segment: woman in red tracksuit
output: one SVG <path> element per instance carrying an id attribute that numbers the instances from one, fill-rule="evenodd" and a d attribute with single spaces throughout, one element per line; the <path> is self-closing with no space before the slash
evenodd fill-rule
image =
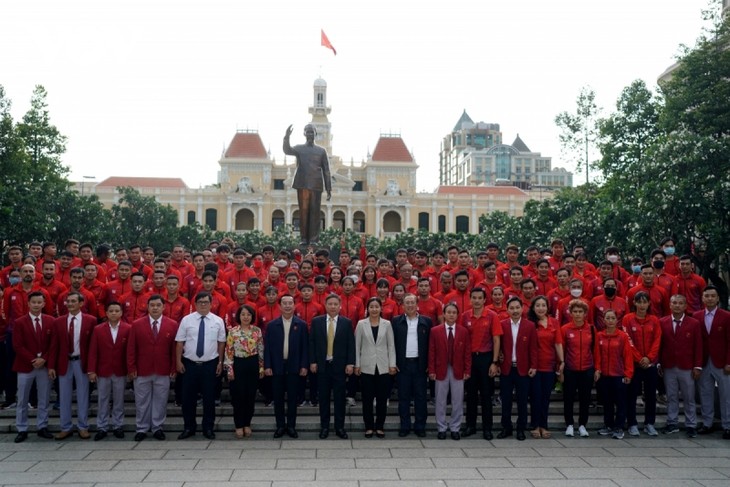
<path id="1" fill-rule="evenodd" d="M 605 329 L 597 334 L 594 347 L 595 368 L 594 377 L 603 400 L 604 416 L 604 428 L 598 431 L 602 436 L 611 435 L 616 439 L 622 439 L 624 435 L 623 426 L 626 416 L 626 405 L 627 389 L 634 372 L 633 349 L 629 336 L 623 331 L 618 329 L 618 317 L 614 310 L 610 309 L 605 311 L 604 318 Z"/>
<path id="2" fill-rule="evenodd" d="M 568 309 L 572 319 L 569 323 L 562 326 L 563 343 L 565 360 L 564 373 L 564 417 L 566 425 L 565 436 L 574 437 L 574 422 L 573 407 L 577 390 L 579 404 L 579 426 L 578 430 L 581 437 L 588 437 L 589 435 L 585 426 L 588 420 L 591 395 L 594 379 L 593 343 L 595 339 L 595 329 L 587 322 L 588 306 L 582 299 L 573 299 L 569 304 Z"/>

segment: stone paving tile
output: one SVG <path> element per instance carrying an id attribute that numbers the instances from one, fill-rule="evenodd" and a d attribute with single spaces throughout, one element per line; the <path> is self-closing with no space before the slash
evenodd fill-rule
<path id="1" fill-rule="evenodd" d="M 360 481 L 359 486 L 362 487 L 446 487 L 447 483 L 442 480 L 432 480 L 428 481 L 420 480 L 396 480 L 392 481 Z"/>
<path id="2" fill-rule="evenodd" d="M 220 440 L 216 439 L 215 441 L 211 442 L 208 448 L 210 450 L 219 450 L 240 449 L 248 451 L 254 451 L 259 449 L 276 450 L 281 449 L 282 440 L 274 440 L 252 437 L 252 438 L 241 440 L 232 440 L 234 441 Z"/>
<path id="3" fill-rule="evenodd" d="M 56 460 L 63 461 L 81 460 L 87 457 L 92 452 L 89 450 L 70 450 L 58 451 L 60 450 L 42 451 L 21 451 L 15 452 L 3 461 L 42 461 L 40 460 L 52 461 Z"/>
<path id="4" fill-rule="evenodd" d="M 141 482 L 150 474 L 149 470 L 125 470 L 123 471 L 93 472 L 74 471 L 76 472 L 67 472 L 55 483 L 61 483 L 76 484 L 82 482 L 106 482 L 110 483 L 123 482 L 128 482 L 132 483 Z"/>
<path id="5" fill-rule="evenodd" d="M 576 447 L 568 447 L 564 448 L 535 448 L 536 452 L 541 456 L 546 457 L 570 457 L 593 456 L 613 456 L 606 449 L 593 447 L 582 448 Z"/>
<path id="6" fill-rule="evenodd" d="M 1 461 L 11 455 L 14 452 L 8 451 L 0 451 L 0 461 Z"/>
<path id="7" fill-rule="evenodd" d="M 480 458 L 431 458 L 432 461 L 437 468 L 467 468 L 490 467 L 495 467 L 510 468 L 513 466 L 505 457 L 484 457 Z"/>
<path id="8" fill-rule="evenodd" d="M 623 441 L 634 447 L 651 449 L 656 448 L 702 448 L 702 443 L 697 442 L 690 439 L 681 437 L 669 439 L 660 438 L 648 438 L 650 437 L 634 439 L 625 437 Z"/>
<path id="9" fill-rule="evenodd" d="M 184 487 L 255 487 L 271 487 L 271 482 L 267 481 L 247 482 L 236 482 L 202 481 L 200 482 L 194 481 L 192 482 L 185 482 Z M 145 481 L 142 485 L 145 487 L 149 484 Z"/>
<path id="10" fill-rule="evenodd" d="M 537 457 L 541 455 L 538 452 L 531 448 L 464 448 L 463 451 L 467 457 L 479 458 L 490 457 Z"/>
<path id="11" fill-rule="evenodd" d="M 271 485 L 271 487 L 358 487 L 358 482 L 356 481 L 347 482 L 337 480 L 339 481 L 309 481 L 305 482 L 297 481 L 274 481 Z M 249 486 L 248 482 L 245 487 Z M 380 481 L 378 484 L 381 485 Z"/>
<path id="12" fill-rule="evenodd" d="M 422 469 L 398 468 L 397 471 L 401 479 L 408 480 L 432 479 L 434 474 L 442 479 L 484 479 L 477 468 L 439 468 L 436 472 Z"/>
<path id="13" fill-rule="evenodd" d="M 329 449 L 325 450 L 316 450 L 316 458 L 344 458 L 367 459 L 375 459 L 392 458 L 391 450 L 387 449 L 377 450 L 373 449 L 363 450 L 351 450 L 347 449 L 339 450 L 332 450 Z"/>
<path id="14" fill-rule="evenodd" d="M 329 439 L 323 440 L 316 439 L 310 440 L 298 440 L 282 442 L 281 449 L 353 449 L 351 440 L 343 440 L 338 438 L 334 435 L 334 431 L 331 431 Z"/>
<path id="15" fill-rule="evenodd" d="M 727 457 L 715 457 L 707 455 L 701 457 L 656 457 L 657 460 L 662 462 L 669 467 L 706 467 L 710 468 L 717 467 L 726 467 L 730 462 Z"/>
<path id="16" fill-rule="evenodd" d="M 621 487 L 656 487 L 657 483 L 656 479 L 618 479 L 614 481 Z M 679 479 L 675 480 L 661 480 L 661 487 L 700 487 L 702 484 L 694 480 L 686 479 Z"/>
<path id="17" fill-rule="evenodd" d="M 530 480 L 532 486 L 537 487 L 566 487 L 566 485 L 573 485 L 563 480 L 541 479 Z M 590 479 L 590 487 L 617 487 L 617 484 L 611 480 L 607 479 Z"/>
<path id="18" fill-rule="evenodd" d="M 655 479 L 715 479 L 728 478 L 726 475 L 715 469 L 698 467 L 697 468 L 687 467 L 676 468 L 668 467 L 655 468 L 651 467 L 640 467 L 636 469 L 648 478 Z"/>
<path id="19" fill-rule="evenodd" d="M 197 437 L 184 440 L 175 440 L 176 436 L 174 432 L 167 435 L 171 438 L 165 441 L 149 440 L 145 440 L 137 443 L 134 449 L 137 450 L 157 450 L 161 449 L 168 450 L 199 450 L 209 448 L 211 444 L 216 442 L 205 439 L 200 433 Z"/>
<path id="20" fill-rule="evenodd" d="M 434 469 L 435 467 L 434 462 L 428 458 L 397 458 L 363 459 L 359 458 L 355 460 L 356 468 L 364 468 L 368 469 L 377 468 L 411 468 Z"/>
<path id="21" fill-rule="evenodd" d="M 566 479 L 556 468 L 543 468 L 537 467 L 535 468 L 513 468 L 509 469 L 499 468 L 480 468 L 478 469 L 485 479 Z"/>
<path id="22" fill-rule="evenodd" d="M 119 462 L 116 460 L 85 460 L 83 461 L 40 461 L 28 471 L 32 472 L 86 471 L 109 471 Z"/>
<path id="23" fill-rule="evenodd" d="M 699 449 L 697 448 L 677 448 L 676 451 L 689 457 L 703 457 L 707 456 L 712 457 L 723 457 L 730 458 L 730 445 L 725 439 L 724 445 L 714 446 Z"/>
<path id="24" fill-rule="evenodd" d="M 230 480 L 233 481 L 265 481 L 263 480 L 276 481 L 280 480 L 287 481 L 315 481 L 315 469 L 287 470 L 257 470 L 239 469 L 234 470 Z"/>
<path id="25" fill-rule="evenodd" d="M 132 441 L 133 434 L 129 433 L 125 434 L 127 439 L 119 439 L 109 438 L 106 440 L 97 442 L 93 442 L 91 447 L 94 451 L 105 450 L 132 450 L 137 446 L 137 442 Z M 64 442 L 59 449 L 60 451 L 69 450 L 74 450 L 79 449 L 79 445 L 75 442 L 70 442 L 68 443 Z M 84 445 L 85 448 L 88 445 Z"/>
<path id="26" fill-rule="evenodd" d="M 363 439 L 365 440 L 358 439 L 354 439 L 350 442 L 352 443 L 352 448 L 359 449 L 365 449 L 396 448 L 414 448 L 414 443 L 418 446 L 419 441 L 412 439 Z"/>
<path id="27" fill-rule="evenodd" d="M 47 484 L 39 484 L 30 483 L 26 484 L 1 484 L 5 487 L 47 487 Z M 75 484 L 74 487 L 94 487 L 95 483 L 78 483 L 80 484 Z M 95 484 L 98 485 L 100 484 Z"/>
<path id="28" fill-rule="evenodd" d="M 629 449 L 623 448 L 607 448 L 606 450 L 611 454 L 615 456 L 643 456 L 654 457 L 658 456 L 667 457 L 682 457 L 686 455 L 672 448 L 653 448 L 641 447 L 639 448 L 633 448 Z"/>
<path id="29" fill-rule="evenodd" d="M 317 454 L 326 450 L 318 451 L 313 449 L 307 450 L 278 450 L 262 449 L 260 450 L 244 450 L 239 457 L 242 459 L 269 459 L 290 458 L 294 459 L 299 458 L 315 458 Z M 357 452 L 348 448 L 347 450 L 341 450 L 355 455 Z"/>
<path id="30" fill-rule="evenodd" d="M 465 457 L 464 453 L 461 449 L 455 448 L 444 448 L 439 450 L 431 449 L 418 448 L 416 449 L 395 449 L 391 450 L 391 455 L 395 458 L 433 457 Z"/>
<path id="31" fill-rule="evenodd" d="M 707 480 L 703 479 L 697 481 L 699 484 L 705 487 L 727 487 L 729 481 L 725 480 Z"/>
<path id="32" fill-rule="evenodd" d="M 95 483 L 94 487 L 138 487 L 141 485 L 145 487 L 183 487 L 184 482 L 145 482 L 141 483 L 135 482 L 123 482 L 117 483 L 113 482 L 103 483 L 105 482 Z"/>
<path id="33" fill-rule="evenodd" d="M 189 471 L 193 469 L 199 461 L 196 459 L 192 459 L 190 460 L 121 460 L 114 468 L 114 470 L 124 471 L 129 470 L 182 470 Z"/>
<path id="34" fill-rule="evenodd" d="M 516 467 L 590 467 L 587 463 L 579 457 L 573 457 L 569 456 L 565 457 L 541 457 L 537 458 L 521 457 L 507 459 Z"/>
<path id="35" fill-rule="evenodd" d="M 589 466 L 594 467 L 660 467 L 664 465 L 663 463 L 656 459 L 651 457 L 633 456 L 616 457 L 608 455 L 598 457 L 586 456 L 581 457 Z"/>
<path id="36" fill-rule="evenodd" d="M 276 469 L 307 469 L 311 468 L 318 469 L 355 469 L 355 460 L 346 458 L 344 459 L 280 459 L 276 461 Z"/>
<path id="37" fill-rule="evenodd" d="M 163 458 L 164 460 L 185 459 L 239 459 L 243 450 L 237 449 L 232 449 L 230 450 L 173 450 L 166 453 Z"/>
<path id="38" fill-rule="evenodd" d="M 529 480 L 507 479 L 499 479 L 495 480 L 491 479 L 485 479 L 483 480 L 447 480 L 446 485 L 449 487 L 532 487 L 533 484 Z"/>
<path id="39" fill-rule="evenodd" d="M 180 470 L 152 470 L 144 481 L 181 481 L 186 482 L 203 481 L 207 482 L 214 481 L 224 482 L 230 480 L 233 470 L 229 469 L 226 470 L 194 470 L 190 471 Z"/>
<path id="40" fill-rule="evenodd" d="M 203 459 L 199 461 L 194 470 L 204 470 L 227 469 L 231 470 L 247 468 L 248 469 L 272 469 L 276 468 L 276 459 L 257 459 L 253 461 L 235 458 L 237 459 Z"/>
<path id="41" fill-rule="evenodd" d="M 355 469 L 351 470 L 343 469 L 316 469 L 316 481 L 325 480 L 332 481 L 347 480 L 400 480 L 397 469 Z"/>
<path id="42" fill-rule="evenodd" d="M 581 468 L 566 467 L 557 469 L 567 478 L 570 479 L 607 479 L 630 478 L 638 478 L 643 479 L 648 477 L 641 473 L 638 469 L 625 467 L 587 468 Z"/>
<path id="43" fill-rule="evenodd" d="M 730 477 L 730 468 L 717 468 L 717 467 L 713 469 L 719 472 L 728 477 Z"/>
<path id="44" fill-rule="evenodd" d="M 603 448 L 607 447 L 618 448 L 631 448 L 632 445 L 624 440 L 617 440 L 610 438 L 604 438 L 600 437 L 596 438 L 584 438 L 577 437 L 573 438 L 562 438 L 557 441 L 558 445 L 555 447 L 582 448 Z"/>
<path id="45" fill-rule="evenodd" d="M 4 462 L 0 462 L 0 473 L 7 472 L 23 472 L 27 471 L 32 467 L 38 463 L 34 461 L 30 461 L 24 462 L 22 461 L 18 462 L 14 462 L 6 461 Z"/>
<path id="46" fill-rule="evenodd" d="M 6 436 L 9 438 L 4 441 L 0 441 L 0 451 L 6 452 L 29 451 L 45 451 L 58 450 L 62 445 L 61 443 L 48 440 L 35 439 L 30 436 L 28 440 L 22 443 L 17 444 L 13 443 L 14 435 L 0 435 L 0 439 Z"/>
<path id="47" fill-rule="evenodd" d="M 167 450 L 161 449 L 156 451 L 148 450 L 101 450 L 92 452 L 83 460 L 142 460 L 161 459 L 167 452 Z"/>

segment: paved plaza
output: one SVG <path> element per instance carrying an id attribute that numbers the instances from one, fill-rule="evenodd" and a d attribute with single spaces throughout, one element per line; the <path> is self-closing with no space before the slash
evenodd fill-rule
<path id="1" fill-rule="evenodd" d="M 554 439 L 517 441 L 513 439 L 486 441 L 482 439 L 437 440 L 432 432 L 423 440 L 413 436 L 401 439 L 391 432 L 385 439 L 364 439 L 355 431 L 347 441 L 334 438 L 319 440 L 313 432 L 302 433 L 299 439 L 272 440 L 269 432 L 254 433 L 251 439 L 235 440 L 232 433 L 218 431 L 216 440 L 208 441 L 200 435 L 184 441 L 148 439 L 139 443 L 132 441 L 129 433 L 123 441 L 111 437 L 99 442 L 74 438 L 61 442 L 41 439 L 32 434 L 25 443 L 13 444 L 14 434 L 0 434 L 0 485 L 31 485 L 116 486 L 135 485 L 169 487 L 235 486 L 264 487 L 336 486 L 341 487 L 440 486 L 457 487 L 497 485 L 501 487 L 585 485 L 591 487 L 614 486 L 707 486 L 730 487 L 730 441 L 721 439 L 718 433 L 697 439 L 687 439 L 682 433 L 661 437 L 617 440 L 600 437 L 592 431 L 590 438 L 566 438 L 557 433 Z"/>

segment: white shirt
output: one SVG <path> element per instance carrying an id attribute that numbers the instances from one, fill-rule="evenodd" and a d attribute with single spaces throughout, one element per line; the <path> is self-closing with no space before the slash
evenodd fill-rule
<path id="1" fill-rule="evenodd" d="M 283 350 L 283 359 L 286 360 L 288 359 L 289 343 L 289 335 L 293 317 L 287 319 L 282 316 L 282 320 L 284 333 Z"/>
<path id="2" fill-rule="evenodd" d="M 446 337 L 448 341 L 449 334 L 449 331 L 451 328 L 454 339 L 455 339 L 456 333 L 456 325 L 455 323 L 451 325 L 447 324 L 445 324 Z"/>
<path id="3" fill-rule="evenodd" d="M 205 317 L 205 330 L 204 353 L 202 357 L 197 357 L 197 342 L 199 331 L 200 322 L 202 316 L 196 311 L 184 317 L 180 324 L 175 340 L 184 343 L 183 357 L 196 362 L 203 361 L 209 361 L 218 358 L 218 342 L 225 343 L 226 339 L 226 332 L 225 325 L 222 319 L 213 313 L 208 313 Z"/>
<path id="4" fill-rule="evenodd" d="M 70 327 L 72 318 L 75 318 L 74 323 L 74 339 L 73 337 L 74 346 L 73 350 L 69 350 L 69 354 L 73 356 L 80 356 L 80 336 L 82 321 L 82 313 L 80 312 L 76 315 L 69 315 L 67 319 L 67 334 Z"/>
<path id="5" fill-rule="evenodd" d="M 407 334 L 406 349 L 405 358 L 418 358 L 419 355 L 418 350 L 418 338 L 417 331 L 418 319 L 418 315 L 412 318 L 405 315 L 407 326 Z"/>
<path id="6" fill-rule="evenodd" d="M 516 323 L 511 321 L 511 327 L 513 343 L 512 344 L 512 362 L 515 363 L 517 362 L 516 350 L 517 338 L 518 331 L 519 329 L 520 321 L 516 322 Z"/>
<path id="7" fill-rule="evenodd" d="M 154 334 L 153 328 L 153 324 L 156 320 L 157 322 L 157 329 L 158 333 L 160 332 L 163 315 L 162 314 L 159 318 L 155 319 L 148 315 L 149 316 L 150 328 L 153 332 Z"/>
<path id="8" fill-rule="evenodd" d="M 116 343 L 116 339 L 118 334 L 120 321 L 115 325 L 117 326 L 112 326 L 111 322 L 110 324 L 109 322 L 109 326 L 111 333 L 113 343 Z"/>
<path id="9" fill-rule="evenodd" d="M 676 333 L 676 330 L 678 326 L 680 326 L 685 316 L 684 314 L 679 318 L 674 318 L 674 316 L 672 316 L 673 324 L 673 332 Z"/>

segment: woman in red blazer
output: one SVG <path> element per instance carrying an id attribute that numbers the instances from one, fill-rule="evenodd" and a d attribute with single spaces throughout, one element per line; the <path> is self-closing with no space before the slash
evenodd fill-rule
<path id="1" fill-rule="evenodd" d="M 463 415 L 464 381 L 468 379 L 471 368 L 471 350 L 469 329 L 457 324 L 459 309 L 451 302 L 444 307 L 444 317 L 445 323 L 432 328 L 429 341 L 428 370 L 430 379 L 436 381 L 435 387 L 436 399 L 435 416 L 437 424 L 439 439 L 446 439 L 446 429 L 450 430 L 452 439 L 459 440 L 461 436 L 459 432 Z M 451 402 L 452 408 L 449 422 L 446 421 L 447 398 L 451 392 Z"/>

